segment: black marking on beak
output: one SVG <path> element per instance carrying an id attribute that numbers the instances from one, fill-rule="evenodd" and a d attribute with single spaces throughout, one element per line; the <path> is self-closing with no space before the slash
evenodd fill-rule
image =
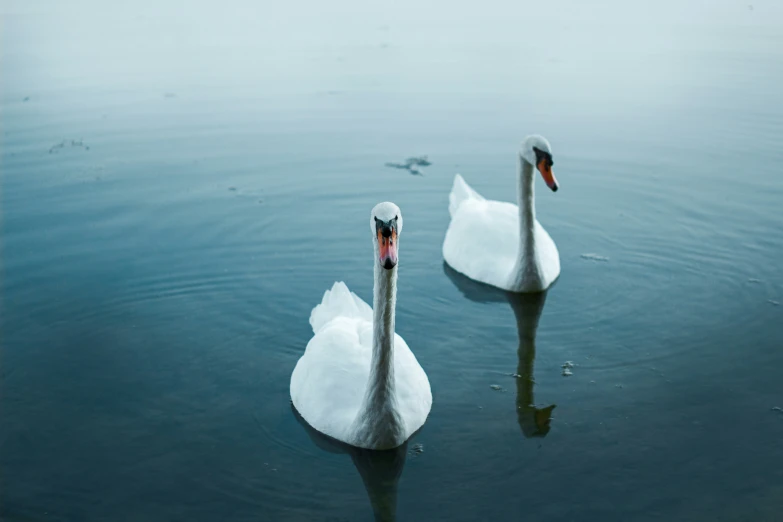
<path id="1" fill-rule="evenodd" d="M 547 152 L 541 150 L 536 147 L 532 147 L 536 156 L 536 165 L 540 164 L 541 160 L 547 160 L 547 165 L 551 168 L 553 165 L 553 159 L 551 154 Z"/>
<path id="2" fill-rule="evenodd" d="M 395 216 L 394 218 L 386 222 L 383 221 L 374 216 L 374 218 L 376 225 L 376 233 L 379 232 L 381 233 L 382 237 L 387 238 L 391 237 L 393 231 L 396 231 L 397 227 L 397 222 L 398 216 Z"/>

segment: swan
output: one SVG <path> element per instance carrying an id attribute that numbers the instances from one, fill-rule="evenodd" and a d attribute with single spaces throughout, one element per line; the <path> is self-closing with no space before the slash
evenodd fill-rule
<path id="1" fill-rule="evenodd" d="M 485 199 L 467 184 L 460 174 L 456 174 L 449 198 L 449 210 L 451 219 L 443 244 L 443 258 L 452 268 L 470 278 L 508 291 L 523 293 L 544 291 L 556 280 L 560 272 L 560 262 L 557 247 L 549 235 L 536 219 L 534 195 L 534 167 L 538 170 L 551 191 L 558 191 L 558 184 L 552 170 L 553 165 L 551 148 L 547 140 L 539 135 L 531 135 L 525 139 L 519 152 L 518 167 L 518 205 Z"/>
<path id="2" fill-rule="evenodd" d="M 373 207 L 370 222 L 374 252 L 374 284 L 372 309 L 342 282 L 336 282 L 324 295 L 321 303 L 311 311 L 310 321 L 314 334 L 291 375 L 290 392 L 293 405 L 305 421 L 316 430 L 337 440 L 359 448 L 383 450 L 399 447 L 423 425 L 431 409 L 432 397 L 428 378 L 402 337 L 395 333 L 395 314 L 399 243 L 403 222 L 399 206 L 385 201 Z"/>

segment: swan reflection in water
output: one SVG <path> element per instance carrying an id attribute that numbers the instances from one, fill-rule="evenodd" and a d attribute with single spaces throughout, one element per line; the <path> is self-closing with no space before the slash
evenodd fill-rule
<path id="1" fill-rule="evenodd" d="M 408 445 L 407 441 L 400 446 L 390 450 L 370 450 L 352 446 L 325 435 L 312 428 L 301 416 L 292 404 L 292 410 L 296 419 L 300 423 L 316 446 L 327 452 L 349 454 L 361 477 L 370 500 L 376 522 L 396 522 L 397 494 L 398 482 L 403 470 L 406 458 Z"/>
<path id="2" fill-rule="evenodd" d="M 536 350 L 535 340 L 539 320 L 544 307 L 547 292 L 523 294 L 507 292 L 472 280 L 456 271 L 443 262 L 444 272 L 465 297 L 474 302 L 484 303 L 505 301 L 510 304 L 516 318 L 519 342 L 517 351 L 518 359 L 515 375 L 516 387 L 516 409 L 517 421 L 525 437 L 543 437 L 549 434 L 552 412 L 556 405 L 552 404 L 541 408 L 535 407 L 534 394 L 534 362 Z"/>

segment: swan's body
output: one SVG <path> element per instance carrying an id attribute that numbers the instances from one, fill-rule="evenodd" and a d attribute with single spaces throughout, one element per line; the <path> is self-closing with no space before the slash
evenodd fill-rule
<path id="1" fill-rule="evenodd" d="M 537 292 L 545 290 L 556 280 L 560 273 L 559 253 L 553 240 L 537 220 L 535 214 L 534 183 L 534 163 L 538 164 L 550 188 L 557 191 L 557 184 L 551 172 L 551 154 L 547 160 L 536 161 L 534 154 L 549 154 L 549 144 L 542 138 L 535 136 L 527 139 L 519 160 L 518 206 L 510 203 L 487 200 L 470 187 L 458 173 L 456 177 L 449 197 L 450 222 L 443 245 L 443 255 L 446 262 L 454 269 L 472 279 L 512 292 Z M 526 148 L 530 150 L 530 154 L 525 153 Z"/>
<path id="2" fill-rule="evenodd" d="M 385 241 L 397 241 L 397 232 L 403 223 L 391 217 L 399 215 L 399 209 L 391 204 L 381 204 L 374 209 L 373 216 L 380 224 L 375 242 L 376 253 L 373 309 L 350 291 L 344 283 L 338 282 L 324 294 L 322 302 L 312 310 L 310 321 L 314 334 L 291 376 L 290 391 L 293 404 L 307 423 L 320 432 L 350 445 L 370 449 L 390 449 L 401 445 L 424 424 L 431 407 L 432 397 L 428 378 L 404 340 L 394 332 L 397 270 L 395 242 L 390 251 Z M 381 227 L 395 235 L 382 236 Z"/>

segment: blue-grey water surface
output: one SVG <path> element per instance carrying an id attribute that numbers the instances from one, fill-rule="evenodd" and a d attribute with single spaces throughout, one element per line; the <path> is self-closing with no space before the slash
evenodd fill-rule
<path id="1" fill-rule="evenodd" d="M 110 3 L 77 1 L 8 2 L 2 11 L 0 195 L 1 211 L 0 519 L 11 521 L 368 521 L 779 521 L 783 510 L 783 368 L 783 102 L 783 6 L 778 2 L 576 2 L 381 3 L 333 2 Z M 397 202 L 406 217 L 400 253 L 397 327 L 430 377 L 435 403 L 425 427 L 400 451 L 379 455 L 343 447 L 308 430 L 289 403 L 289 376 L 311 335 L 309 312 L 336 279 L 371 303 L 373 261 L 368 212 L 383 199 Z M 538 218 L 559 246 L 563 275 L 545 296 L 515 297 L 475 284 L 444 266 L 441 254 L 451 182 L 457 172 L 487 198 L 515 201 L 515 153 L 524 135 L 537 132 L 550 139 L 561 190 L 552 194 L 537 180 Z M 419 176 L 383 166 L 422 153 L 434 163 Z"/>

